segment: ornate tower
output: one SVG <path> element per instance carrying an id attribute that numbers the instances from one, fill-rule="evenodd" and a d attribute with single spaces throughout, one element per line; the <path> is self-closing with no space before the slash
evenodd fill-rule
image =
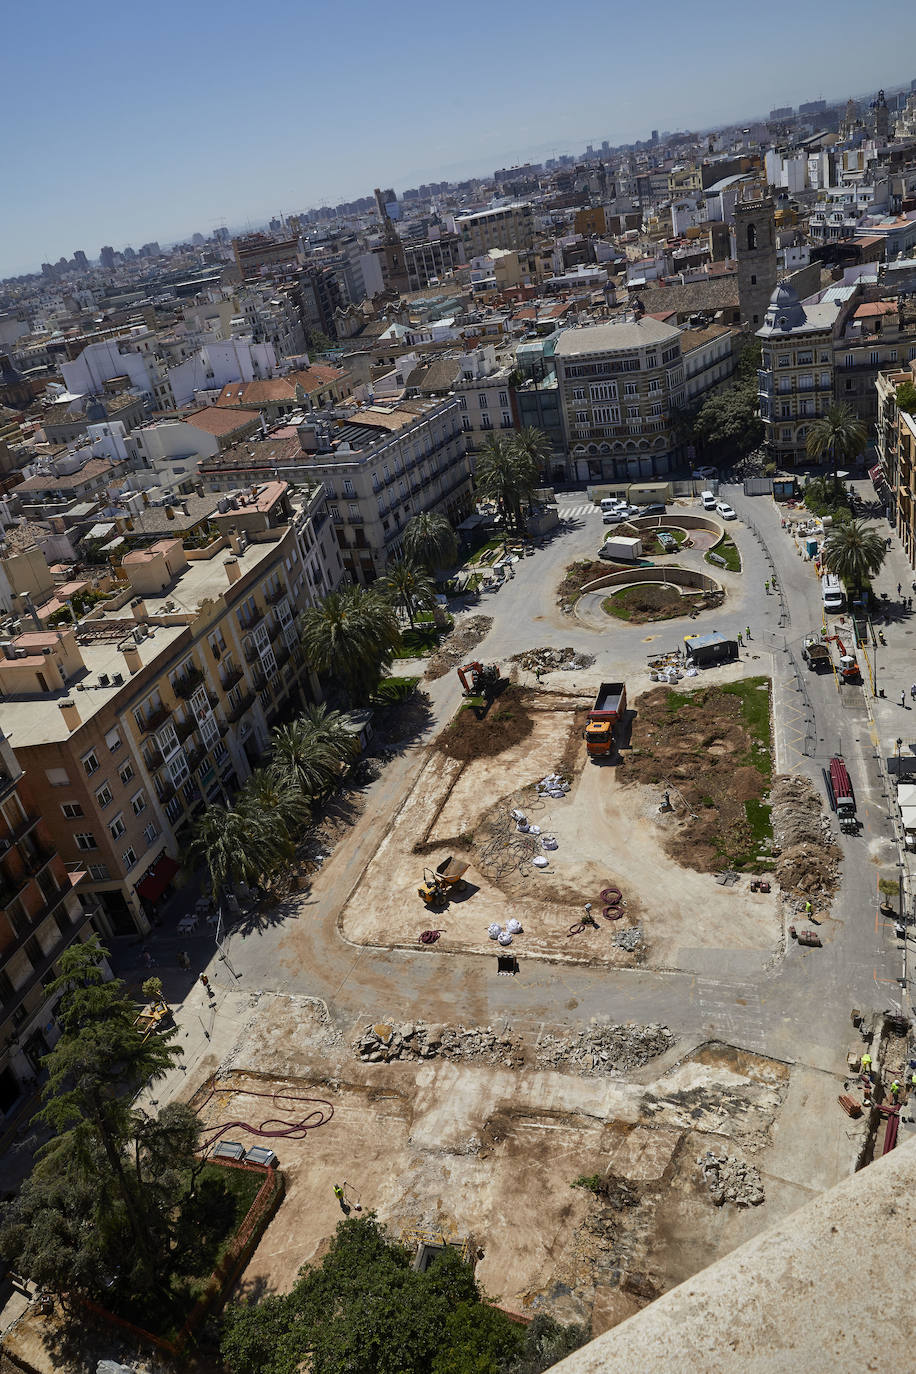
<path id="1" fill-rule="evenodd" d="M 741 324 L 754 331 L 761 326 L 772 295 L 777 283 L 777 257 L 775 231 L 775 214 L 773 198 L 765 195 L 757 195 L 753 199 L 739 200 L 735 205 L 736 252 Z"/>
<path id="2" fill-rule="evenodd" d="M 876 138 L 887 140 L 889 129 L 889 113 L 884 90 L 880 89 L 873 106 L 874 118 L 874 129 Z"/>

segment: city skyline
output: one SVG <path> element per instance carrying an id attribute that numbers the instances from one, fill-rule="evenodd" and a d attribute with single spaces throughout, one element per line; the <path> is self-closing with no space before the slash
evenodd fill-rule
<path id="1" fill-rule="evenodd" d="M 909 39 L 916 37 L 916 18 L 897 18 L 897 57 L 876 49 L 866 60 L 848 41 L 848 26 L 861 22 L 861 9 L 847 0 L 828 7 L 802 12 L 782 0 L 769 7 L 770 30 L 792 32 L 792 46 L 775 68 L 770 58 L 747 70 L 759 40 L 756 21 L 711 2 L 689 11 L 664 0 L 652 17 L 663 40 L 646 50 L 641 16 L 588 5 L 576 13 L 589 44 L 570 43 L 568 59 L 549 41 L 556 9 L 541 2 L 500 12 L 471 3 L 461 26 L 412 2 L 400 10 L 398 26 L 380 25 L 377 10 L 360 0 L 349 10 L 350 30 L 366 40 L 342 49 L 326 10 L 280 1 L 260 49 L 240 39 L 250 15 L 233 0 L 221 10 L 220 27 L 166 0 L 157 31 L 149 32 L 104 0 L 56 47 L 46 39 L 68 12 L 54 0 L 47 9 L 14 13 L 8 47 L 19 58 L 8 79 L 8 107 L 30 114 L 10 141 L 6 177 L 18 200 L 0 229 L 0 277 L 18 275 L 81 249 L 94 260 L 101 246 L 182 241 L 196 231 L 208 236 L 217 225 L 262 224 L 274 214 L 356 199 L 378 184 L 403 187 L 425 181 L 491 175 L 494 167 L 581 150 L 588 142 L 628 143 L 648 138 L 651 128 L 702 129 L 729 125 L 777 106 L 828 96 L 910 84 Z M 340 53 L 340 63 L 305 62 L 324 45 Z M 607 59 L 620 52 L 633 55 L 608 82 Z M 575 82 L 576 105 L 564 106 L 554 94 Z M 190 78 L 187 52 L 196 51 L 204 64 Z M 205 79 L 206 69 L 224 72 L 222 83 Z M 714 61 L 715 79 L 696 81 Z M 384 128 L 384 142 L 366 137 Z M 290 40 L 302 27 L 303 45 Z"/>

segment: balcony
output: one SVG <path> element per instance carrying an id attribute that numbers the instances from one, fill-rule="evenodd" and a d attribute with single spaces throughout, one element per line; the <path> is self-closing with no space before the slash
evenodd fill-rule
<path id="1" fill-rule="evenodd" d="M 265 674 L 260 668 L 256 668 L 252 676 L 253 686 L 257 692 L 263 691 L 267 686 L 267 679 Z"/>
<path id="2" fill-rule="evenodd" d="M 265 595 L 265 600 L 267 604 L 273 606 L 277 604 L 289 595 L 288 590 L 284 583 L 278 587 Z"/>
<path id="3" fill-rule="evenodd" d="M 153 748 L 144 753 L 143 757 L 144 763 L 148 771 L 152 772 L 161 767 L 163 760 L 163 756 L 161 752 L 158 748 Z"/>
<path id="4" fill-rule="evenodd" d="M 141 730 L 142 735 L 153 733 L 162 727 L 171 717 L 174 707 L 163 702 L 156 710 L 147 716 Z"/>
<path id="5" fill-rule="evenodd" d="M 237 723 L 246 712 L 251 708 L 254 703 L 255 697 L 250 693 L 245 693 L 236 707 L 227 711 L 227 720 L 232 724 Z"/>
<path id="6" fill-rule="evenodd" d="M 196 720 L 192 717 L 190 719 L 176 723 L 175 727 L 177 736 L 180 743 L 184 743 L 195 731 L 198 728 Z"/>
<path id="7" fill-rule="evenodd" d="M 206 757 L 207 750 L 202 745 L 198 745 L 185 751 L 185 758 L 191 773 L 195 772 L 201 765 Z"/>
<path id="8" fill-rule="evenodd" d="M 268 627 L 268 634 L 271 642 L 275 641 L 283 629 L 283 626 L 279 620 L 274 620 Z"/>
<path id="9" fill-rule="evenodd" d="M 32 831 L 38 823 L 40 816 L 36 814 L 26 816 L 15 829 L 0 839 L 0 857 Z"/>
<path id="10" fill-rule="evenodd" d="M 62 954 L 76 939 L 83 925 L 90 917 L 81 910 L 76 919 L 66 933 L 62 933 L 49 952 L 36 964 L 32 966 L 32 971 L 22 985 L 15 990 L 15 1002 L 3 1008 L 4 1019 L 14 1011 L 16 1007 L 22 1005 L 37 985 L 44 980 Z M 0 972 L 4 969 L 12 957 L 22 947 L 17 944 L 7 960 L 0 964 Z M 54 909 L 73 886 L 69 885 L 50 909 Z"/>
<path id="11" fill-rule="evenodd" d="M 256 643 L 252 642 L 244 648 L 244 656 L 246 663 L 253 664 L 259 660 L 260 652 Z"/>
<path id="12" fill-rule="evenodd" d="M 240 682 L 243 676 L 243 670 L 239 667 L 233 667 L 231 671 L 221 678 L 221 684 L 224 692 L 228 692 L 233 687 Z"/>
<path id="13" fill-rule="evenodd" d="M 242 629 L 247 632 L 253 629 L 263 618 L 264 614 L 264 610 L 256 605 L 254 610 L 246 617 L 240 621 Z"/>
<path id="14" fill-rule="evenodd" d="M 167 803 L 175 794 L 175 787 L 170 779 L 156 780 L 155 789 L 158 801 L 163 804 Z"/>
<path id="15" fill-rule="evenodd" d="M 276 662 L 280 668 L 290 659 L 290 650 L 284 641 L 278 645 L 274 652 Z"/>
<path id="16" fill-rule="evenodd" d="M 5 800 L 15 789 L 19 781 L 18 777 L 13 777 L 3 770 L 0 770 L 0 801 Z"/>
<path id="17" fill-rule="evenodd" d="M 204 674 L 198 667 L 194 666 L 175 681 L 175 690 L 178 696 L 186 699 L 190 697 L 196 689 L 204 680 Z"/>

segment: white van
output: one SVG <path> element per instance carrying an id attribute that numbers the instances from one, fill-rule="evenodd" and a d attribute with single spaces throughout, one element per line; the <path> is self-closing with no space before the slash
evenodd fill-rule
<path id="1" fill-rule="evenodd" d="M 614 511 L 622 508 L 626 506 L 626 502 L 617 497 L 606 497 L 601 500 L 600 505 L 602 512 Z"/>
<path id="2" fill-rule="evenodd" d="M 701 501 L 705 510 L 716 510 L 717 498 L 710 490 L 703 490 L 700 495 Z"/>
<path id="3" fill-rule="evenodd" d="M 825 613 L 837 613 L 843 611 L 845 607 L 845 599 L 841 582 L 837 576 L 829 574 L 825 574 L 822 579 L 822 600 Z"/>

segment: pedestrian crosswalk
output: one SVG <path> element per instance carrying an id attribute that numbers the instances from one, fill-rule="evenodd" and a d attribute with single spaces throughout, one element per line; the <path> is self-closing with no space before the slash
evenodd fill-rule
<path id="1" fill-rule="evenodd" d="M 558 510 L 560 518 L 567 521 L 579 520 L 592 515 L 601 515 L 600 507 L 591 502 L 576 504 L 558 504 Z"/>

